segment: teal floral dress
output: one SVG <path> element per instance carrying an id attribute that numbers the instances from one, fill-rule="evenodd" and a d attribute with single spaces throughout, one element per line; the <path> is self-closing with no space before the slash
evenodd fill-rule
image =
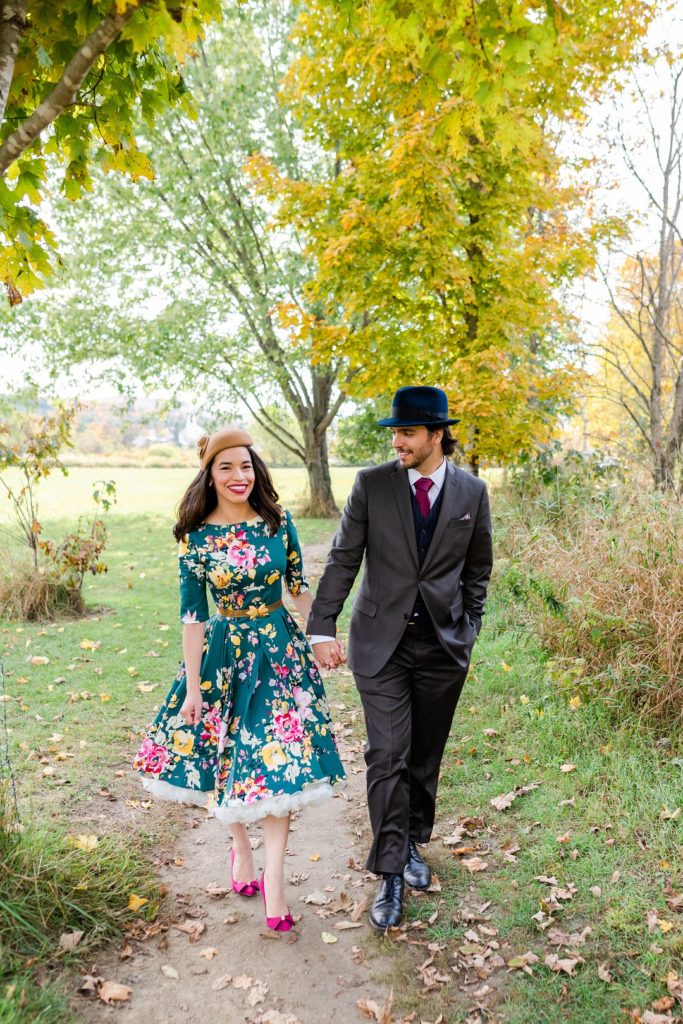
<path id="1" fill-rule="evenodd" d="M 189 533 L 179 547 L 181 622 L 206 622 L 200 679 L 204 709 L 200 724 L 189 727 L 179 714 L 187 692 L 184 663 L 137 753 L 133 766 L 143 774 L 143 785 L 154 797 L 209 807 L 218 818 L 228 822 L 249 822 L 267 815 L 284 816 L 293 809 L 332 796 L 332 785 L 344 776 L 322 681 L 306 638 L 284 606 L 266 610 L 282 598 L 282 581 L 293 596 L 308 590 L 295 526 L 289 512 L 283 512 L 281 527 L 273 537 L 261 518 L 223 527 L 206 523 Z M 208 612 L 207 583 L 218 610 L 247 612 L 239 617 Z"/>

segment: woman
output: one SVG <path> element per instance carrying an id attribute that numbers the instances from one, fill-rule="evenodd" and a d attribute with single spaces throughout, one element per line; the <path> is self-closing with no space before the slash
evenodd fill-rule
<path id="1" fill-rule="evenodd" d="M 332 796 L 332 785 L 343 777 L 322 682 L 306 637 L 281 603 L 283 579 L 299 613 L 306 619 L 312 602 L 307 587 L 296 530 L 290 514 L 280 508 L 267 467 L 253 449 L 251 436 L 239 428 L 227 427 L 199 440 L 200 470 L 181 500 L 174 534 L 179 543 L 179 566 L 184 662 L 169 693 L 135 758 L 135 766 L 144 774 L 143 785 L 152 794 L 164 799 L 211 807 L 216 817 L 228 823 L 232 838 L 232 889 L 245 897 L 263 893 L 268 928 L 288 932 L 293 924 L 284 893 L 284 862 L 291 810 Z M 245 822 L 262 821 L 266 863 L 261 882 L 257 881 Z M 208 583 L 217 611 L 210 616 L 206 593 Z"/>

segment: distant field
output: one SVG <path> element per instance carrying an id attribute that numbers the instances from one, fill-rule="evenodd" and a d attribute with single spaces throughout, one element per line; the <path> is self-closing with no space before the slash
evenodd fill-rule
<path id="1" fill-rule="evenodd" d="M 164 516 L 171 516 L 184 490 L 193 477 L 193 470 L 181 468 L 106 467 L 99 471 L 96 467 L 72 467 L 67 477 L 55 472 L 40 484 L 38 491 L 39 513 L 42 519 L 73 518 L 83 513 L 89 513 L 93 507 L 91 498 L 94 482 L 99 479 L 114 480 L 117 488 L 117 502 L 112 511 L 116 515 L 155 513 Z M 306 500 L 307 478 L 304 468 L 282 468 L 273 471 L 274 481 L 283 503 L 294 510 Z M 357 467 L 334 467 L 332 471 L 333 490 L 338 504 L 342 507 L 357 473 Z M 8 501 L 0 496 L 0 522 L 11 520 L 11 509 Z"/>

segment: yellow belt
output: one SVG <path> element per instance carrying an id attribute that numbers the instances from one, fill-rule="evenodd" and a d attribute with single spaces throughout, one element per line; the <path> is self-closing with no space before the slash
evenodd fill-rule
<path id="1" fill-rule="evenodd" d="M 248 618 L 253 619 L 266 616 L 277 609 L 283 606 L 283 600 L 278 600 L 272 604 L 259 606 L 253 605 L 247 608 L 242 609 L 224 608 L 216 607 L 216 614 L 222 617 L 229 618 Z"/>

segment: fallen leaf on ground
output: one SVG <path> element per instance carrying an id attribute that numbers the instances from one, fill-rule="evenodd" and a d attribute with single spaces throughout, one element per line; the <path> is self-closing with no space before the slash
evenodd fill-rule
<path id="1" fill-rule="evenodd" d="M 214 947 L 207 947 L 199 952 L 199 956 L 204 958 L 210 960 L 219 955 L 219 950 Z"/>
<path id="2" fill-rule="evenodd" d="M 234 979 L 232 983 L 234 988 L 239 989 L 247 989 L 251 987 L 253 980 L 250 976 L 245 975 L 241 975 Z"/>
<path id="3" fill-rule="evenodd" d="M 674 1024 L 674 1021 L 681 1018 L 674 1018 L 668 1013 L 664 1014 L 656 1013 L 646 1009 L 640 1018 L 639 1017 L 640 1024 Z"/>
<path id="4" fill-rule="evenodd" d="M 575 968 L 580 964 L 585 962 L 582 957 L 560 959 L 557 954 L 545 954 L 544 963 L 553 971 L 557 973 L 563 972 L 573 977 Z"/>
<path id="5" fill-rule="evenodd" d="M 531 951 L 525 953 L 514 957 L 507 961 L 508 968 L 513 969 L 520 969 L 529 975 L 532 973 L 531 966 L 539 961 L 539 957 Z"/>
<path id="6" fill-rule="evenodd" d="M 651 1009 L 658 1012 L 665 1012 L 672 1009 L 675 1004 L 674 998 L 670 996 L 664 996 L 652 1002 Z"/>
<path id="7" fill-rule="evenodd" d="M 585 944 L 587 938 L 592 932 L 591 926 L 587 926 L 579 933 L 574 933 L 568 934 L 561 929 L 557 928 L 553 928 L 548 931 L 547 936 L 550 945 L 574 947 Z"/>
<path id="8" fill-rule="evenodd" d="M 498 811 L 502 811 L 510 807 L 518 795 L 513 791 L 499 796 L 490 800 L 490 804 Z"/>
<path id="9" fill-rule="evenodd" d="M 99 841 L 96 835 L 84 835 L 79 835 L 73 839 L 73 846 L 78 849 L 88 852 L 93 851 L 97 846 Z"/>
<path id="10" fill-rule="evenodd" d="M 162 965 L 161 970 L 163 974 L 167 977 L 175 980 L 179 980 L 179 975 L 177 970 L 173 967 L 169 965 Z"/>
<path id="11" fill-rule="evenodd" d="M 300 1019 L 292 1014 L 283 1013 L 275 1009 L 269 1009 L 255 1019 L 253 1024 L 301 1024 Z"/>
<path id="12" fill-rule="evenodd" d="M 205 923 L 187 918 L 182 924 L 175 924 L 173 927 L 177 930 L 187 934 L 189 938 L 189 943 L 194 943 L 198 941 L 201 935 L 205 930 Z"/>
<path id="13" fill-rule="evenodd" d="M 50 658 L 43 656 L 31 656 L 28 660 L 32 665 L 39 666 L 45 665 L 49 664 Z"/>
<path id="14" fill-rule="evenodd" d="M 670 909 L 674 911 L 683 911 L 683 893 L 677 894 L 670 889 L 667 889 L 666 902 Z"/>
<path id="15" fill-rule="evenodd" d="M 226 974 L 220 977 L 213 982 L 212 987 L 212 991 L 219 991 L 229 986 L 232 981 L 232 975 Z"/>
<path id="16" fill-rule="evenodd" d="M 332 944 L 338 942 L 338 937 L 327 931 L 323 931 L 321 935 L 323 943 Z"/>
<path id="17" fill-rule="evenodd" d="M 363 922 L 342 921 L 335 923 L 334 928 L 337 930 L 344 930 L 355 929 L 363 926 Z"/>
<path id="18" fill-rule="evenodd" d="M 309 858 L 312 862 L 316 862 L 320 860 L 320 854 L 311 854 L 310 856 L 309 854 Z"/>
<path id="19" fill-rule="evenodd" d="M 148 903 L 148 899 L 143 897 L 138 896 L 135 894 L 131 894 L 129 898 L 128 909 L 134 912 L 136 912 L 143 906 Z"/>
<path id="20" fill-rule="evenodd" d="M 359 902 L 355 903 L 350 914 L 350 920 L 357 923 L 364 914 L 369 904 L 369 896 L 365 895 Z"/>
<path id="21" fill-rule="evenodd" d="M 680 818 L 681 812 L 681 808 L 677 807 L 674 811 L 669 810 L 669 808 L 665 805 L 660 813 L 660 818 L 663 820 L 676 820 Z"/>
<path id="22" fill-rule="evenodd" d="M 253 1008 L 264 1001 L 269 989 L 267 984 L 261 980 L 257 979 L 249 991 L 247 999 L 248 1004 Z"/>
<path id="23" fill-rule="evenodd" d="M 379 1024 L 392 1024 L 393 988 L 386 999 L 381 1005 L 373 1000 L 359 999 L 356 1004 L 359 1010 L 363 1015 Z"/>
<path id="24" fill-rule="evenodd" d="M 104 981 L 101 985 L 98 991 L 98 995 L 101 1001 L 108 1005 L 117 1002 L 127 1001 L 130 997 L 132 990 L 130 987 L 113 981 Z"/>
<path id="25" fill-rule="evenodd" d="M 591 886 L 589 890 L 594 897 L 600 897 L 602 892 L 601 887 L 596 885 L 597 886 Z"/>
<path id="26" fill-rule="evenodd" d="M 86 974 L 82 979 L 77 991 L 88 998 L 96 995 L 98 988 L 104 980 L 103 978 L 92 974 Z"/>
<path id="27" fill-rule="evenodd" d="M 330 898 L 323 891 L 317 890 L 304 896 L 300 897 L 300 901 L 304 902 L 304 903 L 316 906 L 324 906 L 330 902 Z"/>
<path id="28" fill-rule="evenodd" d="M 73 951 L 79 943 L 84 935 L 84 931 L 73 931 L 75 932 L 61 934 L 59 943 L 60 947 L 66 951 Z"/>
<path id="29" fill-rule="evenodd" d="M 497 810 L 502 811 L 506 809 L 519 797 L 525 795 L 539 787 L 540 783 L 536 782 L 532 782 L 523 786 L 515 786 L 514 790 L 506 794 L 503 794 L 490 800 L 490 804 Z"/>
<path id="30" fill-rule="evenodd" d="M 571 763 L 566 763 L 560 766 L 560 771 L 564 773 L 568 773 L 573 771 L 576 769 L 576 765 Z"/>
<path id="31" fill-rule="evenodd" d="M 599 964 L 597 971 L 599 978 L 606 983 L 611 984 L 613 979 L 606 965 L 607 964 Z"/>
<path id="32" fill-rule="evenodd" d="M 473 856 L 475 857 L 463 858 L 461 862 L 467 869 L 471 873 L 482 871 L 488 869 L 488 863 L 478 856 Z"/>

